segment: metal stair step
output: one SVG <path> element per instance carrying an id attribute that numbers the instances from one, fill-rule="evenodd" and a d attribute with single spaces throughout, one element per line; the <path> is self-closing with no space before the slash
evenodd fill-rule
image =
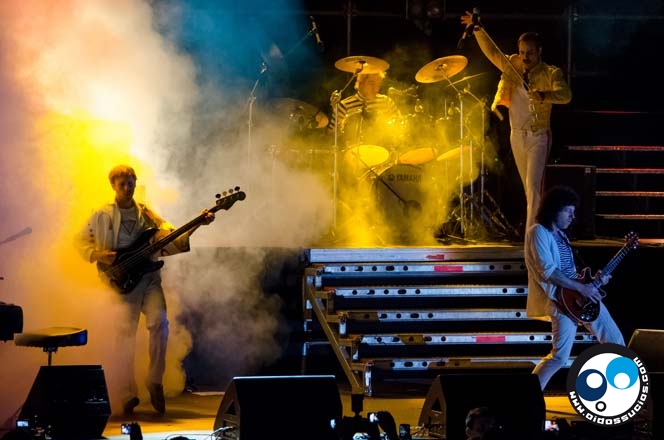
<path id="1" fill-rule="evenodd" d="M 664 220 L 664 214 L 597 214 L 595 215 L 601 218 L 611 220 Z"/>
<path id="2" fill-rule="evenodd" d="M 487 356 L 457 357 L 450 356 L 448 357 L 414 358 L 385 358 L 361 359 L 365 362 L 371 363 L 372 367 L 387 371 L 399 372 L 410 371 L 424 371 L 454 368 L 458 369 L 477 368 L 515 368 L 520 367 L 527 368 L 531 368 L 539 363 L 541 359 L 540 357 Z M 563 368 L 569 368 L 577 357 L 575 356 L 570 356 Z"/>
<path id="3" fill-rule="evenodd" d="M 598 190 L 600 191 L 595 191 L 595 195 L 599 197 L 664 197 L 664 191 L 606 191 Z"/>
<path id="4" fill-rule="evenodd" d="M 601 174 L 653 174 L 657 175 L 664 174 L 664 168 L 622 168 L 618 167 L 614 168 L 610 168 L 596 168 L 596 173 Z"/>
<path id="5" fill-rule="evenodd" d="M 475 345 L 480 344 L 512 344 L 517 343 L 540 344 L 551 344 L 552 336 L 550 332 L 540 333 L 490 333 L 449 333 L 445 334 L 437 333 L 378 334 L 370 335 L 360 335 L 358 340 L 350 338 L 353 342 L 368 345 L 383 346 L 440 345 L 467 344 Z M 578 333 L 575 338 L 575 342 L 597 342 L 596 338 L 588 333 Z"/>
<path id="6" fill-rule="evenodd" d="M 326 265 L 322 270 L 322 275 L 331 274 L 344 275 L 345 277 L 384 276 L 388 275 L 393 277 L 406 275 L 410 273 L 425 274 L 440 276 L 457 276 L 464 273 L 479 274 L 506 273 L 526 273 L 524 261 L 469 261 L 455 262 L 441 261 L 439 262 L 387 263 L 380 262 L 376 263 L 334 263 Z"/>
<path id="7" fill-rule="evenodd" d="M 347 319 L 360 321 L 383 322 L 400 322 L 413 321 L 417 322 L 426 321 L 457 321 L 462 320 L 473 321 L 496 320 L 528 320 L 525 309 L 477 309 L 455 310 L 443 309 L 439 310 L 431 309 L 424 309 L 422 310 L 359 310 L 340 313 Z"/>
<path id="8" fill-rule="evenodd" d="M 600 152 L 609 151 L 613 152 L 617 151 L 622 152 L 664 152 L 664 146 L 642 145 L 568 145 L 567 148 L 570 151 L 591 151 Z"/>
<path id="9" fill-rule="evenodd" d="M 331 288 L 331 292 L 337 297 L 342 297 L 348 299 L 419 298 L 424 297 L 466 296 L 523 296 L 527 295 L 527 284 L 508 285 L 503 285 L 459 284 L 419 286 L 391 286 L 349 287 L 339 287 Z"/>

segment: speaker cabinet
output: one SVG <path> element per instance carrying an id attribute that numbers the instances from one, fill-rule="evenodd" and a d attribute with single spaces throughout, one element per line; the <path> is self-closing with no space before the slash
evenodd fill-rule
<path id="1" fill-rule="evenodd" d="M 664 373 L 664 330 L 650 329 L 635 329 L 629 341 L 628 347 L 636 353 L 640 357 L 649 373 Z"/>
<path id="2" fill-rule="evenodd" d="M 425 399 L 418 424 L 428 428 L 431 436 L 451 440 L 465 440 L 465 418 L 471 409 L 484 406 L 490 409 L 496 418 L 497 423 L 510 438 L 524 438 L 535 439 L 541 437 L 546 414 L 545 401 L 537 376 L 532 374 L 473 373 L 469 374 L 451 374 L 439 375 L 432 384 Z"/>
<path id="3" fill-rule="evenodd" d="M 596 166 L 564 164 L 546 165 L 545 180 L 545 190 L 557 185 L 563 185 L 571 187 L 577 192 L 581 199 L 580 204 L 577 208 L 576 213 L 576 219 L 567 231 L 572 239 L 595 239 L 596 187 Z"/>
<path id="4" fill-rule="evenodd" d="M 307 376 L 250 376 L 233 378 L 222 399 L 214 424 L 216 438 L 243 440 L 263 440 L 269 438 L 287 438 L 291 440 L 337 440 L 338 436 L 330 423 L 333 420 L 340 421 L 342 417 L 342 403 L 336 380 L 333 375 L 311 375 Z"/>
<path id="5" fill-rule="evenodd" d="M 98 365 L 76 365 L 74 366 L 42 366 L 39 371 L 26 400 L 19 413 L 16 425 L 34 432 L 42 429 L 55 440 L 88 440 L 101 438 L 111 412 L 105 378 L 102 367 Z"/>

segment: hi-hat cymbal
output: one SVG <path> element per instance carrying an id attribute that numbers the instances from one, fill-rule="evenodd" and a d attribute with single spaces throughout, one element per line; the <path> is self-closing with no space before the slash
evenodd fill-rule
<path id="1" fill-rule="evenodd" d="M 340 59 L 335 62 L 335 67 L 342 71 L 352 73 L 379 73 L 387 71 L 391 65 L 385 61 L 378 58 L 366 56 L 351 56 Z"/>
<path id="2" fill-rule="evenodd" d="M 467 66 L 468 60 L 465 56 L 459 55 L 450 56 L 439 58 L 428 63 L 418 71 L 415 77 L 416 81 L 423 83 L 432 83 L 447 79 L 459 73 Z"/>
<path id="3" fill-rule="evenodd" d="M 280 114 L 284 116 L 293 123 L 297 124 L 301 128 L 323 128 L 327 126 L 329 121 L 327 116 L 324 113 L 314 106 L 305 102 L 290 98 L 280 98 L 272 101 L 272 105 Z"/>

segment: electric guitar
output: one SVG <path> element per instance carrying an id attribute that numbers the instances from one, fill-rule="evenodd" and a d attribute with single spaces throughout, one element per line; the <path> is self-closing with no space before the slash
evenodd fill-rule
<path id="1" fill-rule="evenodd" d="M 574 290 L 560 287 L 556 290 L 557 303 L 558 307 L 571 318 L 579 322 L 586 323 L 592 322 L 597 319 L 600 309 L 600 304 L 591 301 Z M 634 232 L 629 232 L 626 236 L 624 245 L 614 256 L 601 271 L 602 275 L 610 275 L 619 263 L 632 249 L 636 249 L 639 240 L 638 235 Z M 590 283 L 599 290 L 603 299 L 607 294 L 600 288 L 601 282 L 600 278 L 595 279 L 590 272 L 590 268 L 585 267 L 577 276 L 577 280 L 582 280 L 586 284 Z"/>
<path id="2" fill-rule="evenodd" d="M 145 274 L 158 270 L 164 265 L 164 261 L 151 259 L 150 257 L 176 239 L 193 228 L 202 224 L 205 220 L 205 214 L 201 214 L 189 222 L 160 239 L 151 243 L 152 238 L 157 232 L 159 228 L 151 228 L 144 231 L 131 246 L 117 250 L 115 261 L 109 265 L 97 261 L 97 268 L 116 291 L 122 294 L 128 294 L 135 288 Z M 236 187 L 223 194 L 229 193 L 222 198 L 220 194 L 216 194 L 217 200 L 215 206 L 207 210 L 213 213 L 222 209 L 227 210 L 237 202 L 246 198 L 246 194 Z"/>

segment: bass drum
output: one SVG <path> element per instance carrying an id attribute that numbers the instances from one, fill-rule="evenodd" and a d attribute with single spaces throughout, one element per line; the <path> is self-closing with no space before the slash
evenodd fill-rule
<path id="1" fill-rule="evenodd" d="M 376 208 L 382 220 L 384 234 L 383 241 L 399 245 L 421 244 L 432 243 L 435 228 L 440 219 L 440 201 L 439 188 L 434 168 L 412 165 L 400 164 L 392 166 L 376 177 L 373 183 L 373 191 L 375 195 Z"/>

